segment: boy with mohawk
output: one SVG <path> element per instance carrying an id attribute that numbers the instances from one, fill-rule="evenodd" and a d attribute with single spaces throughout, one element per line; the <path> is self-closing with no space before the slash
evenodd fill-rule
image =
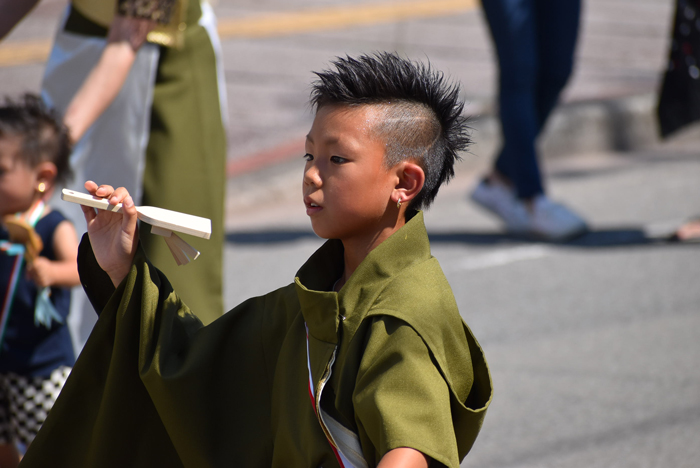
<path id="1" fill-rule="evenodd" d="M 334 70 L 319 73 L 310 98 L 317 112 L 306 142 L 303 199 L 315 233 L 329 240 L 301 267 L 293 284 L 243 303 L 205 327 L 176 296 L 166 279 L 138 249 L 135 206 L 126 189 L 86 182 L 88 192 L 124 206 L 123 214 L 83 207 L 89 231 L 80 247 L 79 268 L 84 287 L 101 316 L 62 394 L 24 461 L 28 468 L 50 462 L 62 466 L 99 466 L 108 461 L 115 466 L 369 467 L 458 466 L 476 439 L 491 397 L 491 382 L 481 349 L 460 316 L 450 288 L 430 248 L 421 210 L 432 202 L 441 184 L 453 176 L 453 162 L 469 142 L 457 86 L 446 83 L 441 73 L 389 53 L 336 60 Z"/>

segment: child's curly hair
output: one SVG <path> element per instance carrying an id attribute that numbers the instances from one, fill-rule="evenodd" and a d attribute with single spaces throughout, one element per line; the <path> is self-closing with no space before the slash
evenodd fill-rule
<path id="1" fill-rule="evenodd" d="M 22 138 L 22 150 L 19 157 L 32 168 L 43 162 L 53 162 L 57 169 L 55 184 L 61 185 L 71 178 L 71 172 L 69 162 L 71 147 L 68 130 L 55 110 L 49 108 L 38 95 L 26 93 L 17 100 L 6 98 L 4 104 L 0 108 L 0 138 L 8 136 L 16 136 Z"/>
<path id="2" fill-rule="evenodd" d="M 410 205 L 414 209 L 421 209 L 430 205 L 437 194 L 439 187 L 454 175 L 454 162 L 460 159 L 458 152 L 466 150 L 471 142 L 468 132 L 467 119 L 462 113 L 464 104 L 459 97 L 459 84 L 447 82 L 442 72 L 434 70 L 428 65 L 402 58 L 394 53 L 380 52 L 372 55 L 362 55 L 357 58 L 339 57 L 332 63 L 335 69 L 314 73 L 319 77 L 312 85 L 310 103 L 316 109 L 326 105 L 375 105 L 384 111 L 382 121 L 374 131 L 387 142 L 386 164 L 392 166 L 403 160 L 410 160 L 420 165 L 424 171 L 426 177 L 423 189 Z"/>

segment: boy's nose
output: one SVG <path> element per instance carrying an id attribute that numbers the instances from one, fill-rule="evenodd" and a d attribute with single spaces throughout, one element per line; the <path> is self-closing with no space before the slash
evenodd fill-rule
<path id="1" fill-rule="evenodd" d="M 305 168 L 304 173 L 304 183 L 308 185 L 321 186 L 321 180 L 320 175 L 318 169 L 315 165 L 309 165 L 309 167 Z"/>

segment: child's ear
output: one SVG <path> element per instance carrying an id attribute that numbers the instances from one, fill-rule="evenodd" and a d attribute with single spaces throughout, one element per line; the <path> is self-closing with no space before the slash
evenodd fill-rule
<path id="1" fill-rule="evenodd" d="M 46 190 L 53 187 L 53 182 L 56 177 L 57 173 L 57 169 L 56 165 L 52 162 L 47 161 L 39 164 L 36 168 L 37 186 L 37 190 L 39 187 L 39 185 L 43 183 L 44 190 Z"/>
<path id="2" fill-rule="evenodd" d="M 396 203 L 400 201 L 402 204 L 408 202 L 417 196 L 422 189 L 425 181 L 425 174 L 422 168 L 418 165 L 409 161 L 405 161 L 398 164 L 396 168 L 398 177 L 398 182 L 392 194 L 392 202 Z"/>

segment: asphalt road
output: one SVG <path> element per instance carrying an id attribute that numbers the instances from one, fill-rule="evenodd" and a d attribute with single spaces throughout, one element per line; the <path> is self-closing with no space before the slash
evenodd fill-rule
<path id="1" fill-rule="evenodd" d="M 561 244 L 533 242 L 501 235 L 495 222 L 464 199 L 470 185 L 476 180 L 477 172 L 462 169 L 454 181 L 443 190 L 426 216 L 434 256 L 438 258 L 454 291 L 462 314 L 484 347 L 494 380 L 495 396 L 479 439 L 463 465 L 484 468 L 525 467 L 529 468 L 652 467 L 694 468 L 700 465 L 700 339 L 700 243 L 670 243 L 663 237 L 687 216 L 700 214 L 700 162 L 697 149 L 700 138 L 693 136 L 680 145 L 668 144 L 640 152 L 589 154 L 547 162 L 550 192 L 586 216 L 593 230 L 581 239 Z M 243 299 L 288 283 L 304 260 L 322 243 L 311 232 L 300 198 L 301 160 L 290 172 L 274 203 L 262 203 L 231 215 L 226 253 L 226 302 L 230 307 Z"/>

